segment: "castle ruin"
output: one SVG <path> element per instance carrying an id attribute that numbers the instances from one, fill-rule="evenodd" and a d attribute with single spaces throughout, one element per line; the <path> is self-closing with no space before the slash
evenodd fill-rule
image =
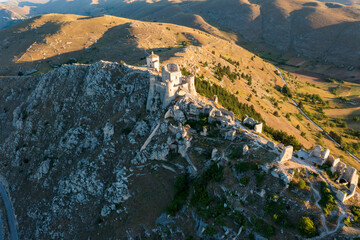
<path id="1" fill-rule="evenodd" d="M 161 75 L 159 74 L 160 60 L 159 56 L 152 53 L 152 54 L 147 57 L 147 65 L 150 75 L 150 85 L 146 108 L 147 110 L 154 111 L 158 110 L 159 107 L 163 109 L 167 107 L 173 99 L 174 100 L 177 96 L 182 96 L 188 93 L 192 95 L 196 95 L 195 83 L 195 79 L 193 75 L 187 76 L 183 76 L 181 72 L 180 68 L 177 64 L 171 63 L 166 65 L 162 67 L 161 71 Z"/>

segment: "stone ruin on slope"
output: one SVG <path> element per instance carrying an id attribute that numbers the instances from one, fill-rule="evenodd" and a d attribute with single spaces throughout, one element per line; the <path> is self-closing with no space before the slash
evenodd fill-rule
<path id="1" fill-rule="evenodd" d="M 146 109 L 151 111 L 155 111 L 166 108 L 170 103 L 174 99 L 179 96 L 183 96 L 187 93 L 196 96 L 195 79 L 193 75 L 187 76 L 183 76 L 180 69 L 179 65 L 172 63 L 163 66 L 161 71 L 161 75 L 159 74 L 160 60 L 158 55 L 152 54 L 147 57 L 147 65 L 150 75 L 150 84 L 148 97 L 147 102 Z"/>
<path id="2" fill-rule="evenodd" d="M 288 146 L 284 148 L 280 156 L 280 162 L 283 163 L 292 159 L 293 153 L 293 146 Z"/>
<path id="3" fill-rule="evenodd" d="M 314 164 L 321 165 L 325 164 L 329 166 L 331 173 L 339 175 L 338 179 L 335 181 L 340 185 L 344 186 L 348 184 L 350 185 L 349 189 L 345 188 L 338 190 L 336 195 L 339 200 L 343 202 L 351 198 L 355 195 L 356 191 L 356 187 L 358 184 L 359 176 L 356 169 L 352 167 L 348 166 L 344 163 L 340 161 L 340 159 L 330 154 L 330 150 L 326 149 L 322 150 L 322 146 L 318 145 L 313 150 L 307 151 L 303 149 L 295 153 L 297 157 L 302 159 L 309 163 Z"/>
<path id="4" fill-rule="evenodd" d="M 254 129 L 255 132 L 262 133 L 263 125 L 264 124 L 260 122 L 255 120 L 254 119 L 249 117 L 246 114 L 245 116 L 245 120 L 244 118 L 243 123 L 245 126 L 249 126 L 249 127 Z"/>

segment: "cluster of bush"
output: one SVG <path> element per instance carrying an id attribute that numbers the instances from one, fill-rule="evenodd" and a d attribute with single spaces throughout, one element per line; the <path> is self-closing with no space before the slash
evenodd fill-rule
<path id="1" fill-rule="evenodd" d="M 223 81 L 222 80 L 225 75 L 233 82 L 238 79 L 240 78 L 240 74 L 237 72 L 232 72 L 229 66 L 221 66 L 221 63 L 217 63 L 219 64 L 214 68 L 215 72 L 215 76 L 219 81 Z"/>
<path id="2" fill-rule="evenodd" d="M 310 103 L 314 104 L 318 104 L 323 105 L 323 106 L 327 104 L 320 96 L 319 94 L 318 94 L 298 93 L 298 96 L 304 98 L 304 101 Z"/>
<path id="3" fill-rule="evenodd" d="M 317 234 L 317 230 L 315 225 L 313 221 L 308 217 L 302 217 L 300 221 L 299 220 L 299 224 L 298 228 L 300 233 L 304 236 L 308 238 L 315 237 Z"/>
<path id="4" fill-rule="evenodd" d="M 172 201 L 166 208 L 166 212 L 174 217 L 178 211 L 183 207 L 187 200 L 189 193 L 189 179 L 188 175 L 182 175 L 177 178 L 174 185 L 174 193 L 175 191 L 174 197 Z"/>
<path id="5" fill-rule="evenodd" d="M 220 56 L 220 57 L 228 62 L 233 65 L 239 67 L 240 65 L 241 64 L 237 61 L 230 59 L 232 58 L 227 58 L 221 55 Z"/>
<path id="6" fill-rule="evenodd" d="M 329 215 L 333 210 L 337 210 L 338 208 L 334 197 L 332 193 L 327 184 L 328 183 L 322 182 L 321 183 L 320 191 L 321 199 L 319 202 L 319 204 L 323 209 L 325 213 L 325 215 Z"/>

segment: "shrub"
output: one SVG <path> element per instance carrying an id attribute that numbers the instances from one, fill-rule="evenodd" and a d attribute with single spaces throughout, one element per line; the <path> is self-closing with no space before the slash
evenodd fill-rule
<path id="1" fill-rule="evenodd" d="M 174 197 L 172 201 L 166 208 L 166 212 L 174 217 L 176 214 L 182 207 L 186 202 L 187 198 L 189 194 L 189 182 L 188 177 L 187 175 L 183 175 L 179 177 L 175 180 L 174 186 L 174 190 L 175 192 Z"/>
<path id="2" fill-rule="evenodd" d="M 304 189 L 306 186 L 306 182 L 302 179 L 298 182 L 298 186 L 300 189 Z"/>
<path id="3" fill-rule="evenodd" d="M 240 178 L 240 183 L 245 186 L 249 183 L 250 179 L 248 176 L 243 176 L 245 177 Z"/>
<path id="4" fill-rule="evenodd" d="M 205 234 L 210 235 L 208 236 L 212 236 L 216 234 L 216 232 L 215 228 L 209 225 L 205 227 Z"/>
<path id="5" fill-rule="evenodd" d="M 202 208 L 209 206 L 212 202 L 213 201 L 209 194 L 207 190 L 207 184 L 212 181 L 219 182 L 223 180 L 223 168 L 222 166 L 218 166 L 217 163 L 213 162 L 208 169 L 204 172 L 202 174 L 196 181 L 194 184 L 194 193 L 191 199 L 190 204 L 195 207 L 199 210 Z"/>
<path id="6" fill-rule="evenodd" d="M 351 211 L 354 215 L 354 220 L 355 222 L 360 221 L 360 207 L 356 206 L 353 206 L 349 209 L 351 209 Z"/>
<path id="7" fill-rule="evenodd" d="M 292 94 L 291 91 L 287 85 L 286 85 L 282 88 L 281 92 L 286 96 L 292 98 Z"/>
<path id="8" fill-rule="evenodd" d="M 348 217 L 344 219 L 344 223 L 347 227 L 351 227 L 352 225 L 351 219 Z"/>
<path id="9" fill-rule="evenodd" d="M 257 219 L 255 222 L 255 230 L 263 235 L 268 238 L 275 235 L 275 228 L 273 226 L 268 224 L 261 219 Z"/>
<path id="10" fill-rule="evenodd" d="M 264 174 L 255 174 L 256 180 L 257 185 L 260 186 L 263 184 L 265 176 Z"/>
<path id="11" fill-rule="evenodd" d="M 331 212 L 332 211 L 337 209 L 338 207 L 334 198 L 332 194 L 330 189 L 328 188 L 327 183 L 323 182 L 321 182 L 320 195 L 321 193 L 321 200 L 319 201 L 319 205 L 322 206 L 323 209 L 326 215 L 329 215 Z"/>
<path id="12" fill-rule="evenodd" d="M 317 231 L 314 222 L 308 217 L 302 217 L 299 223 L 299 232 L 304 236 L 308 237 L 308 238 L 316 236 Z"/>
<path id="13" fill-rule="evenodd" d="M 235 165 L 235 170 L 240 173 L 245 172 L 251 170 L 258 170 L 258 165 L 256 163 L 250 162 L 242 162 Z"/>
<path id="14" fill-rule="evenodd" d="M 342 137 L 338 134 L 333 131 L 330 131 L 329 135 L 336 141 L 341 144 L 342 142 Z"/>

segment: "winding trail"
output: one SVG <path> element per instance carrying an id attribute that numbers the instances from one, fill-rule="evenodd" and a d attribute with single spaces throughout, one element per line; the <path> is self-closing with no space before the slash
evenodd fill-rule
<path id="1" fill-rule="evenodd" d="M 0 181 L 0 194 L 3 200 L 6 211 L 8 221 L 9 229 L 10 227 L 10 232 L 11 240 L 17 240 L 19 239 L 17 230 L 15 216 L 10 199 L 8 196 L 6 191 L 2 183 Z"/>
<path id="2" fill-rule="evenodd" d="M 297 164 L 301 164 L 304 169 L 305 169 L 306 173 L 307 180 L 310 182 L 310 186 L 315 195 L 315 203 L 316 205 L 319 209 L 321 213 L 321 219 L 322 225 L 325 230 L 325 231 L 320 234 L 321 235 L 313 238 L 311 239 L 321 239 L 336 232 L 343 224 L 343 220 L 347 217 L 346 213 L 343 207 L 339 201 L 335 200 L 338 207 L 340 211 L 340 214 L 338 218 L 336 226 L 333 230 L 329 231 L 329 230 L 326 224 L 326 217 L 319 203 L 321 199 L 321 196 L 318 190 L 317 190 L 313 187 L 313 183 L 310 180 L 308 174 L 309 170 L 311 172 L 317 173 L 318 175 L 322 180 L 322 181 L 326 182 L 333 192 L 334 190 L 332 184 L 325 178 L 324 178 L 321 173 L 324 172 L 317 169 L 303 161 L 299 159 L 293 158 L 293 162 Z M 287 168 L 298 168 L 298 166 L 294 165 L 296 166 L 290 166 Z"/>
<path id="3" fill-rule="evenodd" d="M 360 162 L 360 159 L 356 156 L 347 150 L 339 143 L 335 140 L 322 128 L 311 119 L 298 105 L 292 98 L 289 98 L 293 104 L 294 104 L 304 117 L 305 117 L 319 130 L 324 134 L 339 147 L 353 158 L 359 162 Z M 283 76 L 283 75 L 280 69 L 275 66 L 274 66 L 279 73 L 282 80 L 285 84 L 286 86 L 287 84 L 287 83 Z"/>
<path id="4" fill-rule="evenodd" d="M 320 193 L 313 187 L 313 183 L 310 180 L 308 174 L 308 169 L 305 168 L 307 180 L 310 182 L 310 186 L 313 191 L 315 195 L 316 206 L 320 209 L 321 215 L 321 219 L 323 228 L 324 228 L 326 233 L 329 232 L 328 228 L 326 224 L 326 218 L 319 203 L 321 199 Z"/>

